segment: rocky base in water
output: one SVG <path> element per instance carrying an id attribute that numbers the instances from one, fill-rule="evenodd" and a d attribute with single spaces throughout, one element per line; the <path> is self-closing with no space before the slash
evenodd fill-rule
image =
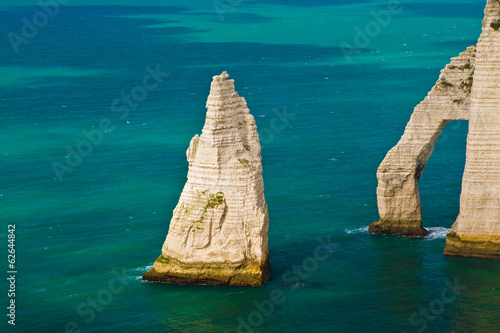
<path id="1" fill-rule="evenodd" d="M 416 107 L 398 144 L 390 150 L 377 170 L 378 185 L 377 190 L 377 201 L 380 218 L 379 222 L 370 227 L 370 232 L 411 236 L 424 236 L 428 234 L 422 227 L 422 215 L 419 189 L 418 184 L 428 160 L 432 154 L 434 146 L 443 129 L 450 121 L 460 119 L 469 119 L 470 91 L 475 64 L 476 47 L 472 46 L 451 61 L 442 71 L 438 80 L 426 98 Z"/>
<path id="2" fill-rule="evenodd" d="M 413 221 L 409 222 L 405 221 L 399 223 L 395 223 L 394 221 L 389 222 L 380 221 L 370 224 L 368 231 L 372 233 L 381 234 L 390 234 L 411 237 L 422 237 L 426 236 L 431 233 L 421 226 L 421 223 L 416 223 Z"/>
<path id="3" fill-rule="evenodd" d="M 250 113 L 245 100 L 235 91 L 234 80 L 228 80 L 228 75 L 225 71 L 222 75 L 214 76 L 206 105 L 207 109 L 205 124 L 200 135 L 194 135 L 187 151 L 187 159 L 189 163 L 188 178 L 173 214 L 166 239 L 162 248 L 161 256 L 156 261 L 151 271 L 144 275 L 143 280 L 148 281 L 188 284 L 210 284 L 244 286 L 257 286 L 263 284 L 269 278 L 269 260 L 268 239 L 269 217 L 264 195 L 264 187 L 262 175 L 261 148 L 254 117 Z"/>
<path id="4" fill-rule="evenodd" d="M 447 237 L 446 246 L 444 250 L 444 254 L 452 256 L 458 256 L 482 258 L 496 259 L 500 259 L 500 236 L 492 235 L 481 235 L 461 234 L 451 231 Z"/>
<path id="5" fill-rule="evenodd" d="M 425 235 L 425 230 L 421 226 L 422 218 L 420 196 L 418 184 L 436 142 L 442 131 L 450 121 L 462 119 L 469 120 L 469 131 L 467 139 L 466 162 L 462 183 L 462 192 L 460 198 L 460 213 L 449 234 L 444 253 L 448 255 L 487 258 L 500 258 L 500 98 L 499 92 L 500 72 L 500 0 L 487 0 L 481 35 L 476 46 L 469 47 L 444 68 L 436 84 L 424 100 L 415 109 L 398 144 L 389 151 L 377 172 L 378 183 L 377 194 L 380 221 L 370 226 L 370 232 L 415 236 Z"/>
<path id="6" fill-rule="evenodd" d="M 191 264 L 184 264 L 172 258 L 164 259 L 160 256 L 155 262 L 151 270 L 142 276 L 142 280 L 146 281 L 179 284 L 225 285 L 236 286 L 259 286 L 265 283 L 269 279 L 270 265 L 267 259 L 263 265 L 249 263 L 245 263 L 240 266 L 221 264 L 211 264 L 201 263 L 197 265 Z"/>

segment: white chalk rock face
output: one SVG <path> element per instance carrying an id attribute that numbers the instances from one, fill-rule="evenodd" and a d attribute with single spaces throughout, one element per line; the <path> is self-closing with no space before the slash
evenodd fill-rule
<path id="1" fill-rule="evenodd" d="M 234 80 L 228 80 L 228 74 L 225 72 L 213 78 L 210 94 L 208 98 L 206 119 L 201 136 L 196 135 L 191 141 L 187 154 L 189 165 L 188 178 L 172 217 L 167 237 L 162 249 L 162 254 L 156 261 L 151 271 L 143 275 L 143 280 L 172 283 L 195 284 L 215 284 L 249 286 L 262 285 L 269 277 L 268 231 L 269 223 L 268 211 L 264 196 L 261 157 L 261 148 L 254 118 L 250 113 L 245 100 L 235 91 Z"/>
<path id="2" fill-rule="evenodd" d="M 482 33 L 477 44 L 476 61 L 471 97 L 469 128 L 467 143 L 466 161 L 460 201 L 460 213 L 448 236 L 445 250 L 445 254 L 489 258 L 500 258 L 500 0 L 489 0 L 485 10 Z"/>
<path id="3" fill-rule="evenodd" d="M 455 58 L 442 70 L 439 78 L 435 85 L 426 97 L 415 109 L 398 144 L 390 150 L 379 167 L 377 173 L 378 183 L 377 196 L 380 220 L 371 224 L 369 230 L 376 233 L 405 235 L 411 237 L 424 236 L 429 233 L 422 227 L 421 206 L 418 182 L 433 151 L 436 142 L 445 126 L 453 120 L 469 119 L 470 95 L 475 64 L 475 56 L 476 48 L 472 46 Z"/>
<path id="4" fill-rule="evenodd" d="M 378 182 L 377 197 L 380 217 L 379 221 L 371 224 L 369 230 L 375 233 L 397 234 L 409 236 L 424 236 L 428 233 L 422 226 L 418 181 L 433 150 L 434 145 L 444 127 L 451 121 L 457 119 L 469 119 L 469 131 L 467 140 L 466 159 L 460 202 L 460 213 L 447 238 L 445 254 L 474 257 L 491 258 L 500 258 L 500 0 L 488 0 L 485 11 L 482 33 L 476 46 L 472 46 L 451 61 L 442 72 L 436 85 L 422 103 L 417 106 L 399 143 L 391 149 L 380 166 L 377 173 Z"/>

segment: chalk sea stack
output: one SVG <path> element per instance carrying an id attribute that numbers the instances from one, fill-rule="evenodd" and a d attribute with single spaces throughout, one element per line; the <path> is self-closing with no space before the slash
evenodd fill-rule
<path id="1" fill-rule="evenodd" d="M 424 236 L 428 232 L 422 228 L 421 210 L 418 183 L 435 144 L 444 127 L 452 120 L 463 119 L 469 120 L 469 131 L 467 140 L 466 161 L 460 200 L 460 214 L 449 232 L 444 253 L 450 255 L 500 259 L 500 0 L 488 0 L 483 21 L 482 33 L 476 46 L 470 47 L 443 69 L 437 83 L 422 103 L 417 106 L 399 143 L 390 150 L 377 172 L 378 184 L 377 193 L 380 221 L 370 224 L 370 231 L 377 233 L 399 234 L 409 236 Z"/>
<path id="2" fill-rule="evenodd" d="M 161 255 L 155 262 L 151 270 L 142 276 L 144 281 L 186 284 L 205 284 L 247 286 L 260 286 L 268 280 L 270 268 L 269 262 L 268 239 L 269 216 L 264 194 L 261 158 L 261 148 L 254 117 L 250 113 L 245 100 L 235 91 L 234 80 L 228 80 L 228 74 L 225 72 L 218 76 L 214 76 L 206 106 L 207 110 L 206 119 L 201 136 L 196 135 L 191 141 L 187 154 L 189 165 L 188 178 L 172 217 L 168 234 L 163 246 Z"/>

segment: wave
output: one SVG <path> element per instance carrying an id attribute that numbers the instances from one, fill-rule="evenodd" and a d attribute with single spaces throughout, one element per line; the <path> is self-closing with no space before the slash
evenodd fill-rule
<path id="1" fill-rule="evenodd" d="M 427 240 L 442 239 L 446 238 L 447 235 L 451 229 L 450 228 L 438 227 L 428 227 L 430 228 L 426 228 L 430 233 L 430 235 L 424 238 Z M 345 233 L 348 234 L 359 234 L 368 233 L 368 226 L 364 226 L 364 227 L 355 228 L 351 229 L 345 229 Z"/>
<path id="2" fill-rule="evenodd" d="M 368 226 L 363 226 L 365 227 L 361 227 L 352 229 L 345 229 L 345 233 L 348 234 L 353 234 L 368 233 Z"/>
<path id="3" fill-rule="evenodd" d="M 145 273 L 150 270 L 153 266 L 153 264 L 149 265 L 143 266 L 133 269 L 133 271 L 144 273 Z"/>
<path id="4" fill-rule="evenodd" d="M 451 229 L 450 228 L 438 227 L 428 227 L 430 228 L 426 228 L 430 233 L 430 235 L 424 238 L 427 240 L 442 239 L 446 238 L 447 235 Z"/>
<path id="5" fill-rule="evenodd" d="M 142 280 L 142 275 L 150 270 L 153 266 L 154 265 L 145 265 L 147 266 L 143 266 L 136 268 L 132 269 L 132 272 L 128 274 L 130 279 L 131 278 L 137 280 Z M 141 275 L 136 275 L 139 273 Z"/>

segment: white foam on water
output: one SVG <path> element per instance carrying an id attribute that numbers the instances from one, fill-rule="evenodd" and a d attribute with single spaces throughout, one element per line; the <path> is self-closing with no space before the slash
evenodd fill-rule
<path id="1" fill-rule="evenodd" d="M 438 227 L 428 227 L 430 228 L 425 228 L 431 233 L 424 239 L 429 240 L 442 239 L 446 238 L 447 235 L 451 229 L 450 228 Z M 348 234 L 357 234 L 368 233 L 368 226 L 364 226 L 364 227 L 355 228 L 351 229 L 345 229 L 345 233 Z"/>
<path id="2" fill-rule="evenodd" d="M 44 288 L 35 288 L 37 289 L 32 289 L 31 291 L 39 293 L 42 292 L 44 292 L 48 289 Z"/>
<path id="3" fill-rule="evenodd" d="M 127 274 L 129 278 L 136 280 L 142 280 L 142 275 L 150 270 L 153 266 L 154 265 L 146 265 L 148 266 L 143 266 L 136 268 L 132 269 L 132 272 L 128 274 Z M 137 275 L 138 272 L 141 275 Z"/>
<path id="4" fill-rule="evenodd" d="M 133 269 L 133 271 L 138 272 L 145 273 L 150 270 L 153 266 L 153 264 L 150 265 L 144 266 L 143 266 Z"/>
<path id="5" fill-rule="evenodd" d="M 447 235 L 451 229 L 450 228 L 438 227 L 429 227 L 431 228 L 426 228 L 430 233 L 430 235 L 424 238 L 427 240 L 442 239 L 446 238 Z"/>
<path id="6" fill-rule="evenodd" d="M 345 233 L 349 234 L 353 234 L 368 233 L 368 226 L 365 226 L 363 227 L 351 229 L 347 229 L 346 228 Z"/>

